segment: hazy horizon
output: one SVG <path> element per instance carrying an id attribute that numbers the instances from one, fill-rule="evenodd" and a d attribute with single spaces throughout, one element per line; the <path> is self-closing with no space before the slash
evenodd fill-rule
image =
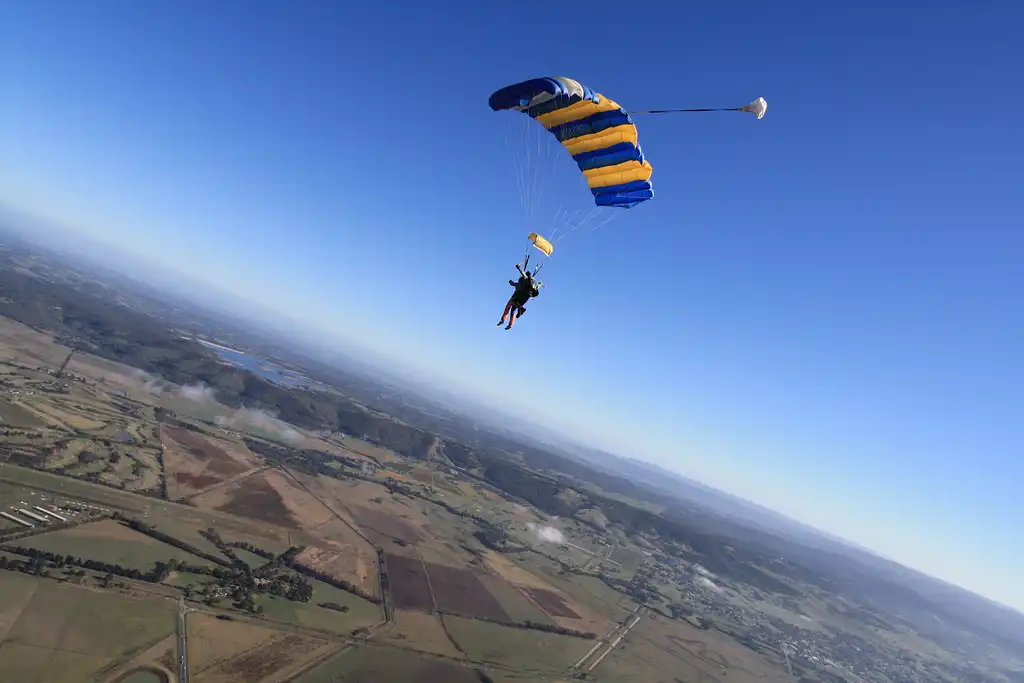
<path id="1" fill-rule="evenodd" d="M 515 26 L 569 22 L 581 32 L 600 32 L 604 13 L 517 6 L 490 13 L 466 1 L 437 6 L 305 4 L 303 13 L 255 0 L 249 4 L 159 3 L 94 7 L 22 3 L 0 8 L 0 77 L 6 85 L 0 117 L 0 201 L 149 260 L 203 287 L 217 288 L 300 322 L 310 331 L 371 351 L 392 366 L 610 452 L 642 459 L 759 504 L 1017 609 L 1024 609 L 1018 482 L 1024 472 L 1016 426 L 1024 404 L 1024 317 L 1017 302 L 1024 238 L 1008 218 L 1024 213 L 1013 179 L 1021 139 L 1006 113 L 1023 94 L 1003 87 L 1024 63 L 1008 59 L 1012 22 L 963 8 L 785 7 L 649 8 L 609 53 L 570 55 L 557 39 L 523 52 Z M 562 244 L 543 275 L 548 285 L 512 333 L 495 328 L 529 230 L 552 227 L 526 221 L 508 151 L 510 120 L 486 107 L 489 93 L 511 82 L 549 74 L 571 75 L 631 108 L 737 105 L 762 95 L 771 103 L 767 117 L 715 114 L 637 120 L 657 196 L 597 231 L 583 230 Z M 586 211 L 593 202 L 570 159 L 554 156 L 550 197 Z M 644 54 L 643 70 L 622 55 Z M 928 95 L 947 93 L 940 107 Z"/>

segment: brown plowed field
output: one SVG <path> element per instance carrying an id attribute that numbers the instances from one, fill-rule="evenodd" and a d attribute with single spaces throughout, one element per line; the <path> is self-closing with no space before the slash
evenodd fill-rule
<path id="1" fill-rule="evenodd" d="M 235 491 L 228 501 L 223 504 L 216 506 L 217 510 L 252 519 L 256 519 L 287 527 L 298 528 L 299 524 L 290 512 L 278 490 L 264 477 L 256 476 L 248 478 L 243 489 Z"/>
<path id="2" fill-rule="evenodd" d="M 484 618 L 496 621 L 511 622 L 510 618 L 497 600 L 472 571 L 430 563 L 426 564 L 431 587 L 439 610 L 465 616 Z"/>
<path id="3" fill-rule="evenodd" d="M 401 519 L 389 511 L 356 505 L 348 506 L 358 526 L 365 532 L 372 531 L 388 538 L 399 540 L 407 544 L 414 545 L 422 540 L 423 536 L 415 526 Z"/>
<path id="4" fill-rule="evenodd" d="M 580 619 L 581 617 L 567 605 L 565 600 L 555 592 L 535 587 L 519 586 L 520 590 L 524 592 L 545 612 L 550 616 L 574 619 Z"/>
<path id="5" fill-rule="evenodd" d="M 239 479 L 209 490 L 194 497 L 191 503 L 202 509 L 214 509 L 291 528 L 311 530 L 335 520 L 333 513 L 315 498 L 305 491 L 286 474 L 278 470 L 270 469 Z"/>
<path id="6" fill-rule="evenodd" d="M 389 585 L 395 608 L 426 610 L 430 611 L 434 608 L 429 585 L 422 561 L 418 559 L 397 555 L 385 554 Z"/>
<path id="7" fill-rule="evenodd" d="M 283 669 L 289 668 L 309 657 L 328 644 L 324 641 L 290 634 L 275 639 L 268 643 L 219 664 L 203 672 L 203 680 L 227 683 L 237 681 L 260 681 Z"/>
<path id="8" fill-rule="evenodd" d="M 164 425 L 161 430 L 170 499 L 190 496 L 226 480 L 251 470 L 259 466 L 259 460 L 243 446 L 205 436 L 180 427 Z"/>

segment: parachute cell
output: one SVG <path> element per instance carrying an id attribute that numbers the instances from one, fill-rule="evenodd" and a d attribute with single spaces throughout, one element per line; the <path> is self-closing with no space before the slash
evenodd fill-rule
<path id="1" fill-rule="evenodd" d="M 546 77 L 526 81 L 502 88 L 490 96 L 489 104 L 493 111 L 512 110 L 525 113 L 545 127 L 569 152 L 587 181 L 597 206 L 629 208 L 653 198 L 654 194 L 650 180 L 653 170 L 638 143 L 638 133 L 631 117 L 620 105 L 572 79 L 561 77 Z"/>
<path id="2" fill-rule="evenodd" d="M 545 255 L 550 257 L 554 251 L 554 247 L 550 241 L 536 233 L 531 233 L 527 238 L 532 242 L 533 246 L 545 254 Z"/>

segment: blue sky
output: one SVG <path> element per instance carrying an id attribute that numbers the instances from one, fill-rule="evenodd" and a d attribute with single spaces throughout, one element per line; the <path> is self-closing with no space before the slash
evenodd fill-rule
<path id="1" fill-rule="evenodd" d="M 1024 10 L 1017 3 L 931 3 L 925 12 L 875 3 L 654 3 L 632 13 L 620 3 L 338 2 L 178 1 L 66 3 L 20 0 L 0 7 L 0 202 L 48 218 L 179 271 L 198 285 L 220 287 L 309 322 L 310 329 L 372 347 L 443 383 L 610 450 L 652 461 L 767 505 L 1001 601 L 1024 608 L 1020 428 L 1024 411 L 1024 320 L 1018 294 L 1024 262 L 1019 76 L 1024 60 L 1015 31 Z M 745 114 L 695 114 L 637 119 L 658 196 L 597 230 L 580 229 L 560 246 L 542 278 L 549 286 L 512 333 L 494 327 L 530 229 L 548 230 L 559 206 L 589 210 L 589 195 L 568 157 L 550 157 L 538 213 L 526 220 L 508 146 L 523 151 L 520 121 L 488 110 L 487 95 L 503 85 L 541 75 L 570 75 L 632 109 L 739 105 L 763 95 L 771 105 L 764 121 Z"/>

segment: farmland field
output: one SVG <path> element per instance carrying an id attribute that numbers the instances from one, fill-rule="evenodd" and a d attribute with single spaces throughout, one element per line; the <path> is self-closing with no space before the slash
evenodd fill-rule
<path id="1" fill-rule="evenodd" d="M 287 680 L 309 661 L 324 656 L 338 647 L 326 639 L 290 634 L 249 623 L 218 620 L 209 615 L 195 614 L 188 620 L 190 679 L 196 683 L 232 683 L 243 680 L 247 683 L 255 683 Z"/>
<path id="2" fill-rule="evenodd" d="M 497 621 L 509 621 L 509 616 L 476 575 L 470 571 L 426 562 L 427 576 L 438 610 L 467 616 L 484 618 Z"/>
<path id="3" fill-rule="evenodd" d="M 0 425 L 22 428 L 36 428 L 45 426 L 48 423 L 38 415 L 22 406 L 5 399 L 0 399 Z"/>
<path id="4" fill-rule="evenodd" d="M 351 594 L 319 581 L 313 581 L 314 594 L 311 602 L 303 603 L 266 595 L 257 596 L 256 604 L 262 607 L 267 618 L 279 622 L 346 635 L 359 628 L 367 627 L 383 620 L 380 608 L 369 602 Z M 322 603 L 332 603 L 348 607 L 348 612 L 342 612 L 318 606 Z"/>
<path id="5" fill-rule="evenodd" d="M 19 545 L 44 551 L 114 564 L 145 571 L 152 568 L 156 561 L 176 560 L 199 566 L 211 566 L 210 562 L 178 548 L 163 543 L 113 520 L 101 520 L 62 530 L 36 536 L 18 542 Z"/>
<path id="6" fill-rule="evenodd" d="M 260 466 L 260 461 L 243 446 L 204 435 L 181 427 L 165 425 L 161 428 L 164 448 L 164 459 L 168 483 L 168 497 L 175 499 L 189 496 Z"/>
<path id="7" fill-rule="evenodd" d="M 529 621 L 540 624 L 553 624 L 552 620 L 539 608 L 524 596 L 522 592 L 499 576 L 493 575 L 478 575 L 479 579 L 508 615 L 511 621 L 516 622 Z"/>
<path id="8" fill-rule="evenodd" d="M 373 595 L 379 595 L 377 559 L 377 555 L 371 546 L 357 537 L 350 539 L 352 544 L 344 544 L 329 539 L 308 547 L 297 557 L 301 563 L 340 579 L 348 581 Z"/>
<path id="9" fill-rule="evenodd" d="M 594 645 L 596 641 L 525 629 L 505 626 L 445 615 L 444 621 L 452 638 L 466 654 L 472 660 L 501 664 L 528 670 L 563 671 L 573 664 Z"/>
<path id="10" fill-rule="evenodd" d="M 390 586 L 395 606 L 398 608 L 428 610 L 434 609 L 430 586 L 421 560 L 398 555 L 385 555 Z"/>
<path id="11" fill-rule="evenodd" d="M 390 683 L 422 683 L 427 682 L 448 683 L 480 683 L 480 677 L 473 669 L 440 659 L 394 649 L 366 645 L 345 651 L 295 679 L 292 683 L 358 683 L 370 681 L 378 681 Z"/>
<path id="12" fill-rule="evenodd" d="M 114 593 L 95 591 L 9 572 L 0 572 L 0 614 L 7 627 L 0 643 L 0 668 L 6 679 L 29 683 L 80 683 L 91 678 L 94 673 L 136 649 L 147 647 L 174 633 L 174 603 L 169 600 L 136 598 Z"/>
<path id="13" fill-rule="evenodd" d="M 525 593 L 547 614 L 552 617 L 563 617 L 571 619 L 579 619 L 581 616 L 571 609 L 563 598 L 555 592 L 541 588 L 531 587 L 523 587 L 521 590 Z"/>
<path id="14" fill-rule="evenodd" d="M 313 530 L 336 519 L 334 513 L 306 491 L 289 476 L 278 470 L 266 470 L 206 491 L 193 498 L 191 503 L 202 509 L 219 511 L 292 529 Z"/>
<path id="15" fill-rule="evenodd" d="M 403 645 L 416 650 L 452 657 L 458 657 L 461 653 L 457 650 L 448 637 L 437 615 L 415 611 L 395 610 L 394 615 L 394 624 L 380 633 L 373 639 Z"/>
<path id="16" fill-rule="evenodd" d="M 770 662 L 720 633 L 701 630 L 680 622 L 644 617 L 623 641 L 628 646 L 615 649 L 602 663 L 603 676 L 626 683 L 674 683 L 678 680 L 714 680 L 726 683 L 789 683 L 781 662 Z"/>

